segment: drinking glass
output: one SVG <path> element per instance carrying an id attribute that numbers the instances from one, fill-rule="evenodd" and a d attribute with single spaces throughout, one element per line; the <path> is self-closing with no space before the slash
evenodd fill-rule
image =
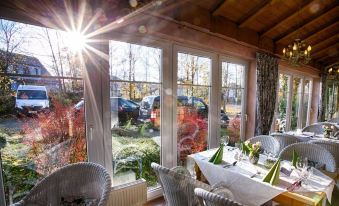
<path id="1" fill-rule="evenodd" d="M 222 136 L 220 140 L 221 144 L 224 144 L 222 145 L 227 146 L 229 142 L 229 136 Z"/>

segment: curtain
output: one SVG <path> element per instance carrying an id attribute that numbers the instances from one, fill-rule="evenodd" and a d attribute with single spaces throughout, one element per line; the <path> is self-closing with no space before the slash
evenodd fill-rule
<path id="1" fill-rule="evenodd" d="M 322 73 L 321 76 L 321 96 L 319 105 L 318 110 L 318 122 L 322 122 L 325 121 L 325 116 L 326 102 L 327 84 L 327 75 L 326 73 Z"/>
<path id="2" fill-rule="evenodd" d="M 257 52 L 256 56 L 257 68 L 257 101 L 256 120 L 257 118 L 256 125 L 256 135 L 268 135 L 270 130 L 274 115 L 275 111 L 276 99 L 277 95 L 278 75 L 278 63 L 277 58 L 271 55 L 265 53 L 261 53 Z"/>

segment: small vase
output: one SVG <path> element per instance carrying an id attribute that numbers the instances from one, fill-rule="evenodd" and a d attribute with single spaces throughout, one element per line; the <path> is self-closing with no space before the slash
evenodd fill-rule
<path id="1" fill-rule="evenodd" d="M 249 155 L 249 159 L 250 163 L 254 164 L 255 166 L 257 164 L 259 159 L 259 155 L 258 155 L 251 153 Z"/>

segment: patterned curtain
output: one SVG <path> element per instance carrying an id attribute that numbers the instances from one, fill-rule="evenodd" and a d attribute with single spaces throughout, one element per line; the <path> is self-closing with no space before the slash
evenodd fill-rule
<path id="1" fill-rule="evenodd" d="M 325 115 L 326 103 L 327 83 L 327 75 L 326 73 L 322 73 L 321 76 L 321 96 L 318 108 L 318 122 L 322 122 L 325 121 Z"/>
<path id="2" fill-rule="evenodd" d="M 276 57 L 270 55 L 265 53 L 261 53 L 257 52 L 256 56 L 257 64 L 257 107 L 256 116 L 257 120 L 256 125 L 256 135 L 268 135 L 270 130 L 274 115 L 276 102 L 278 77 L 278 62 Z"/>

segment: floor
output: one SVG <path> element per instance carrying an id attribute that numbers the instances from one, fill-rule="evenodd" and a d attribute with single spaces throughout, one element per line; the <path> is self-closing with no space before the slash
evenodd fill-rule
<path id="1" fill-rule="evenodd" d="M 161 198 L 158 198 L 147 203 L 142 206 L 164 206 L 166 205 L 165 203 L 165 199 L 164 201 L 163 197 L 159 197 Z"/>

